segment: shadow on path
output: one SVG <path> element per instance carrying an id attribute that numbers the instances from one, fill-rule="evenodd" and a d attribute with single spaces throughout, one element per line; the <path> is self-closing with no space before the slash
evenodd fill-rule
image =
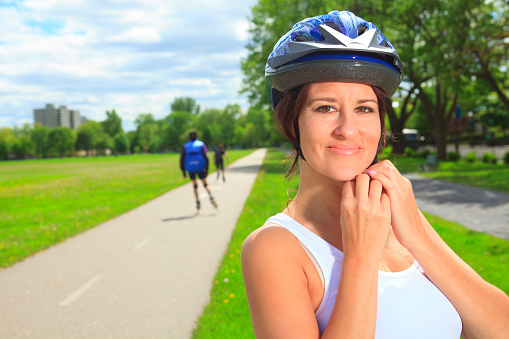
<path id="1" fill-rule="evenodd" d="M 460 184 L 425 178 L 411 175 L 411 180 L 414 192 L 417 198 L 436 204 L 446 204 L 469 205 L 474 204 L 483 208 L 492 208 L 509 204 L 509 194 L 485 190 L 480 188 L 468 186 Z"/>
<path id="2" fill-rule="evenodd" d="M 194 214 L 176 217 L 172 217 L 163 219 L 160 220 L 163 222 L 179 221 L 180 220 L 191 219 L 199 217 L 212 217 L 216 215 L 215 213 L 208 214 L 204 214 L 194 213 Z"/>
<path id="3" fill-rule="evenodd" d="M 241 173 L 258 173 L 259 169 L 260 171 L 260 166 L 256 165 L 251 165 L 249 166 L 241 166 L 228 168 L 228 171 L 232 172 Z"/>
<path id="4" fill-rule="evenodd" d="M 442 218 L 456 222 L 471 229 L 482 232 L 491 234 L 509 240 L 509 194 L 501 192 L 491 191 L 476 187 L 460 184 L 420 177 L 416 174 L 404 174 L 404 176 L 411 180 L 415 197 L 418 207 L 424 211 Z"/>

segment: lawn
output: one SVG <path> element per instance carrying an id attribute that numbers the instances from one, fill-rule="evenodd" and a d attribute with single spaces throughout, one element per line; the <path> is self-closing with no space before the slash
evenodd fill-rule
<path id="1" fill-rule="evenodd" d="M 0 267 L 7 267 L 39 251 L 128 211 L 188 181 L 184 179 L 180 171 L 178 154 L 146 154 L 140 155 L 78 158 L 48 159 L 0 162 Z M 252 150 L 228 151 L 231 162 L 253 151 Z"/>
<path id="2" fill-rule="evenodd" d="M 192 339 L 219 338 L 254 338 L 241 272 L 240 255 L 241 247 L 244 240 L 253 230 L 262 225 L 268 217 L 284 209 L 286 203 L 298 187 L 298 179 L 294 179 L 288 182 L 284 180 L 285 166 L 280 165 L 283 154 L 277 151 L 271 150 L 267 154 L 264 164 L 257 178 L 234 231 L 230 242 L 214 280 L 210 302 L 206 307 L 198 321 Z M 437 231 L 455 252 L 461 257 L 485 279 L 499 287 L 509 294 L 509 283 L 506 278 L 509 274 L 509 242 L 492 236 L 470 230 L 458 224 L 425 214 L 428 219 Z M 413 162 L 406 162 L 412 166 Z"/>
<path id="3" fill-rule="evenodd" d="M 432 179 L 444 180 L 462 184 L 469 185 L 491 190 L 509 193 L 509 165 L 501 163 L 495 164 L 488 164 L 478 161 L 472 163 L 462 160 L 456 162 L 448 161 L 439 161 L 437 171 L 424 172 L 420 172 L 419 164 L 425 164 L 425 159 L 417 157 L 410 157 L 402 155 L 399 156 L 389 155 L 387 151 L 382 157 L 389 159 L 394 163 L 401 173 L 408 173 L 415 172 Z"/>
<path id="4" fill-rule="evenodd" d="M 449 181 L 457 183 L 475 186 L 491 190 L 509 193 L 509 165 L 500 163 L 495 165 L 491 164 L 486 164 L 482 162 L 469 163 L 464 161 L 457 162 L 440 162 L 438 165 L 438 170 L 435 172 L 430 172 L 420 173 L 424 176 L 429 178 Z"/>

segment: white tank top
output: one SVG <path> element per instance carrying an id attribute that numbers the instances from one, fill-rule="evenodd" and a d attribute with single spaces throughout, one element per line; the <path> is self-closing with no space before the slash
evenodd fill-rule
<path id="1" fill-rule="evenodd" d="M 443 294 L 424 274 L 418 263 L 414 262 L 412 266 L 400 272 L 389 272 L 379 271 L 378 284 L 377 315 L 375 339 L 421 339 L 443 339 L 460 338 L 462 327 L 461 319 L 455 308 Z M 341 272 L 343 253 L 320 237 L 303 226 L 285 214 L 280 213 L 266 220 L 266 224 L 273 223 L 282 226 L 292 233 L 305 247 L 312 254 L 323 274 L 325 294 L 322 301 L 315 314 L 321 334 L 323 334 L 332 313 L 336 298 Z"/>

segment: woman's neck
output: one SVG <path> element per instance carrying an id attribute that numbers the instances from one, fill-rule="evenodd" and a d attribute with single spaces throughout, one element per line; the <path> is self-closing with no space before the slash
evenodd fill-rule
<path id="1" fill-rule="evenodd" d="M 295 198 L 284 212 L 298 222 L 340 249 L 341 251 L 341 223 L 340 225 L 342 191 L 344 183 L 336 181 L 316 173 L 309 173 L 313 169 L 305 168 L 301 168 L 301 174 L 299 188 L 298 192 Z"/>

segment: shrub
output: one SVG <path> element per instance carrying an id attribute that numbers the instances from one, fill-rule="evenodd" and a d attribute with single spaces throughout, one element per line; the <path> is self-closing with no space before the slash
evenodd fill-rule
<path id="1" fill-rule="evenodd" d="M 477 160 L 477 158 L 475 152 L 472 152 L 468 153 L 465 157 L 465 161 L 469 162 L 470 163 L 476 162 Z"/>
<path id="2" fill-rule="evenodd" d="M 454 162 L 459 160 L 461 157 L 460 153 L 458 152 L 448 152 L 448 158 L 450 161 L 454 161 Z"/>
<path id="3" fill-rule="evenodd" d="M 422 151 L 417 153 L 416 155 L 417 157 L 425 159 L 431 152 L 430 150 L 426 149 Z"/>
<path id="4" fill-rule="evenodd" d="M 493 153 L 487 152 L 483 154 L 482 159 L 483 162 L 489 164 L 496 164 L 498 161 L 498 159 Z"/>
<path id="5" fill-rule="evenodd" d="M 416 156 L 416 152 L 411 148 L 410 147 L 406 147 L 404 151 L 404 155 L 407 157 L 414 157 Z"/>
<path id="6" fill-rule="evenodd" d="M 381 157 L 384 159 L 386 159 L 390 157 L 392 152 L 393 147 L 392 146 L 388 146 L 383 149 L 383 153 Z"/>
<path id="7" fill-rule="evenodd" d="M 503 160 L 504 164 L 505 164 L 509 165 L 509 152 L 506 152 L 503 157 Z"/>

